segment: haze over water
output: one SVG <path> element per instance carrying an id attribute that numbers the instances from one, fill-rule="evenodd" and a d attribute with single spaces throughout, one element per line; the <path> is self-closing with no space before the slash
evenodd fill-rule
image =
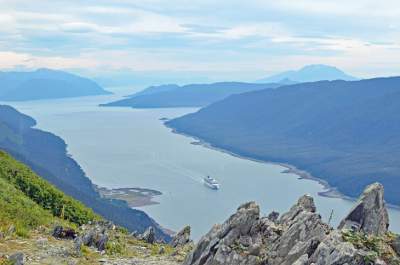
<path id="1" fill-rule="evenodd" d="M 104 108 L 97 105 L 111 101 L 117 96 L 99 96 L 82 98 L 42 101 L 19 102 L 10 104 L 22 112 L 35 118 L 38 123 L 37 127 L 52 132 L 63 138 L 68 145 L 68 151 L 77 161 L 93 182 L 98 185 L 111 188 L 124 187 L 138 187 L 159 190 L 164 194 L 155 198 L 161 204 L 140 207 L 163 226 L 176 231 L 188 224 L 192 226 L 193 237 L 197 239 L 209 230 L 213 224 L 224 221 L 242 203 L 253 200 L 261 206 L 262 213 L 266 214 L 273 210 L 281 212 L 287 211 L 301 195 L 308 193 L 314 197 L 318 210 L 326 221 L 334 209 L 333 221 L 335 225 L 349 210 L 354 203 L 345 200 L 321 197 L 316 194 L 324 189 L 317 181 L 299 180 L 297 175 L 281 173 L 286 168 L 276 165 L 256 162 L 232 156 L 228 154 L 191 144 L 194 140 L 188 137 L 172 133 L 159 119 L 164 117 L 172 118 L 196 111 L 196 109 L 150 109 Z M 202 178 L 207 175 L 215 177 L 221 183 L 221 189 L 217 191 L 210 190 L 202 184 Z M 400 211 L 390 209 L 391 229 L 400 233 Z"/>

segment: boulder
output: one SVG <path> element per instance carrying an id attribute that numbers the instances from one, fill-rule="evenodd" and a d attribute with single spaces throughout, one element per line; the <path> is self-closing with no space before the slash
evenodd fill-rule
<path id="1" fill-rule="evenodd" d="M 191 241 L 190 236 L 191 230 L 190 226 L 187 226 L 185 227 L 173 237 L 170 243 L 171 246 L 174 247 L 180 247 L 192 242 Z"/>
<path id="2" fill-rule="evenodd" d="M 54 227 L 52 234 L 52 236 L 56 238 L 60 238 L 62 235 L 63 231 L 63 227 L 61 226 L 58 226 Z"/>
<path id="3" fill-rule="evenodd" d="M 95 243 L 98 250 L 101 251 L 105 250 L 106 248 L 106 247 L 108 240 L 109 239 L 107 234 L 102 234 L 97 238 Z"/>
<path id="4" fill-rule="evenodd" d="M 18 252 L 16 253 L 11 255 L 8 259 L 13 265 L 21 265 L 25 264 L 25 257 L 24 253 L 20 252 Z"/>
<path id="5" fill-rule="evenodd" d="M 361 231 L 365 233 L 378 236 L 383 235 L 388 231 L 389 221 L 388 213 L 385 205 L 384 198 L 384 189 L 382 184 L 375 183 L 368 186 L 364 191 L 360 198 L 356 204 L 351 210 L 349 214 L 340 222 L 338 229 L 349 229 L 357 231 Z"/>
<path id="6" fill-rule="evenodd" d="M 83 243 L 82 238 L 80 237 L 76 237 L 74 241 L 74 245 L 73 250 L 74 248 L 74 254 L 78 256 L 82 255 L 81 254 L 81 251 Z"/>
<path id="7" fill-rule="evenodd" d="M 77 234 L 76 233 L 72 228 L 65 228 L 61 226 L 56 226 L 53 230 L 52 235 L 53 237 L 61 239 L 72 239 L 76 238 Z"/>
<path id="8" fill-rule="evenodd" d="M 85 231 L 80 238 L 81 243 L 84 245 L 97 248 L 100 252 L 101 251 L 105 250 L 107 243 L 109 239 L 107 232 L 112 229 L 114 229 L 109 224 L 109 223 L 108 223 L 101 222 L 97 223 L 89 229 L 86 229 Z"/>
<path id="9" fill-rule="evenodd" d="M 144 233 L 138 237 L 140 239 L 146 242 L 147 243 L 151 244 L 155 243 L 155 229 L 152 227 L 148 227 Z"/>
<path id="10" fill-rule="evenodd" d="M 158 254 L 161 255 L 165 254 L 165 247 L 163 246 L 162 245 L 159 249 Z"/>
<path id="11" fill-rule="evenodd" d="M 83 245 L 89 246 L 93 246 L 95 244 L 94 240 L 95 241 L 96 234 L 97 234 L 95 230 L 90 230 L 88 231 L 81 236 Z"/>

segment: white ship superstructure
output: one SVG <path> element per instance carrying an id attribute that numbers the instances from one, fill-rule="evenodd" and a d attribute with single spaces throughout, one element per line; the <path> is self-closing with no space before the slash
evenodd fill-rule
<path id="1" fill-rule="evenodd" d="M 204 183 L 204 185 L 212 189 L 217 190 L 218 190 L 220 186 L 218 182 L 213 178 L 209 176 L 208 176 L 203 179 Z"/>

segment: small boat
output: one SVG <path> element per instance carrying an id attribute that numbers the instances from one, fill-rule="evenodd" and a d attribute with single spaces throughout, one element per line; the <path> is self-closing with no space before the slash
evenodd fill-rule
<path id="1" fill-rule="evenodd" d="M 218 190 L 220 186 L 218 182 L 213 178 L 209 176 L 205 177 L 204 176 L 203 182 L 204 180 L 204 185 L 211 189 L 216 190 Z"/>

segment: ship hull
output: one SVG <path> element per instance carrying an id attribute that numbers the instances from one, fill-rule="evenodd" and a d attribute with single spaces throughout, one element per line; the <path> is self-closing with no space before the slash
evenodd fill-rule
<path id="1" fill-rule="evenodd" d="M 205 181 L 204 180 L 204 185 L 209 188 L 214 190 L 218 190 L 219 189 L 219 185 L 217 184 L 211 184 Z"/>

